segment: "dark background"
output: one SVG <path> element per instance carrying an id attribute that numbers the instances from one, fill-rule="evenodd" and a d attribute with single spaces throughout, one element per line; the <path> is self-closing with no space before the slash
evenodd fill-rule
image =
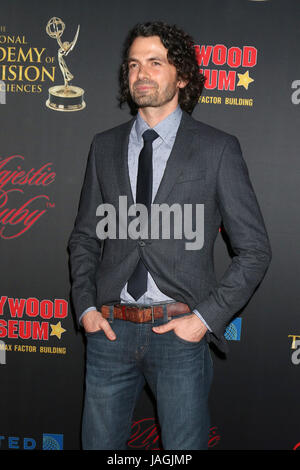
<path id="1" fill-rule="evenodd" d="M 292 82 L 300 78 L 300 60 L 298 46 L 300 39 L 300 3 L 296 0 L 273 0 L 265 1 L 233 0 L 187 1 L 177 5 L 172 1 L 120 1 L 66 0 L 60 1 L 6 0 L 1 3 L 1 25 L 7 26 L 4 35 L 24 36 L 31 47 L 46 48 L 46 56 L 55 56 L 56 73 L 55 84 L 46 79 L 41 93 L 7 93 L 6 105 L 1 105 L 0 158 L 20 153 L 25 158 L 21 168 L 40 167 L 50 161 L 57 180 L 44 190 L 24 187 L 24 201 L 35 194 L 46 193 L 55 204 L 30 230 L 19 237 L 7 240 L 1 238 L 1 295 L 14 298 L 65 299 L 70 302 L 68 318 L 61 321 L 66 330 L 61 339 L 52 336 L 46 341 L 0 338 L 7 343 L 67 347 L 66 355 L 17 352 L 7 352 L 6 364 L 0 365 L 1 389 L 0 417 L 0 434 L 5 437 L 0 448 L 8 448 L 7 436 L 20 436 L 20 444 L 24 437 L 32 437 L 41 449 L 41 435 L 46 432 L 64 434 L 64 449 L 80 449 L 80 427 L 84 380 L 84 338 L 75 328 L 70 294 L 67 243 L 76 215 L 89 147 L 94 134 L 124 122 L 130 118 L 128 109 L 119 110 L 116 98 L 118 90 L 118 72 L 122 43 L 128 31 L 135 23 L 151 20 L 162 20 L 179 26 L 191 34 L 198 45 L 255 46 L 258 50 L 258 64 L 248 71 L 253 80 L 248 90 L 238 86 L 234 92 L 205 90 L 204 95 L 253 99 L 253 107 L 206 104 L 199 104 L 192 115 L 196 118 L 237 136 L 240 141 L 271 241 L 273 259 L 264 281 L 243 311 L 241 340 L 229 342 L 230 351 L 226 359 L 213 352 L 215 372 L 211 395 L 212 424 L 217 440 L 210 443 L 213 449 L 291 449 L 300 441 L 299 420 L 299 368 L 291 362 L 291 334 L 300 335 L 299 314 L 299 177 L 300 169 L 298 145 L 300 108 L 292 100 Z M 80 32 L 77 44 L 65 61 L 75 77 L 72 83 L 85 89 L 86 109 L 72 113 L 51 111 L 45 105 L 49 87 L 63 82 L 57 62 L 57 43 L 46 34 L 45 26 L 52 16 L 60 17 L 66 25 L 63 40 L 71 41 L 79 23 Z M 155 405 L 146 389 L 136 406 L 134 421 L 155 417 Z M 216 242 L 215 256 L 216 270 L 220 277 L 230 260 L 224 243 L 220 235 Z M 3 318 L 11 319 L 6 305 Z M 242 67 L 236 72 L 245 73 Z"/>

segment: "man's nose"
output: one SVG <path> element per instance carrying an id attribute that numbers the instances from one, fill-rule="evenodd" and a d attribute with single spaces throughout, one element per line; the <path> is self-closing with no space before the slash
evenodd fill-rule
<path id="1" fill-rule="evenodd" d="M 138 78 L 142 80 L 142 79 L 149 78 L 149 71 L 146 65 L 143 65 L 141 64 L 138 71 Z"/>

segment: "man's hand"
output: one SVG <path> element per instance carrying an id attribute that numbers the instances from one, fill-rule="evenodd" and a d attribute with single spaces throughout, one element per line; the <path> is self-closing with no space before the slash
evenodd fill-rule
<path id="1" fill-rule="evenodd" d="M 109 323 L 102 315 L 99 311 L 95 310 L 90 310 L 83 316 L 82 320 L 82 324 L 84 328 L 87 333 L 93 333 L 97 331 L 103 330 L 105 334 L 109 340 L 116 340 L 116 335 L 112 329 Z"/>
<path id="2" fill-rule="evenodd" d="M 203 337 L 207 331 L 207 328 L 201 320 L 196 314 L 192 313 L 193 314 L 185 316 L 175 319 L 173 319 L 167 323 L 153 328 L 151 329 L 156 333 L 164 333 L 173 329 L 174 329 L 174 333 L 183 339 L 193 342 L 200 342 Z"/>

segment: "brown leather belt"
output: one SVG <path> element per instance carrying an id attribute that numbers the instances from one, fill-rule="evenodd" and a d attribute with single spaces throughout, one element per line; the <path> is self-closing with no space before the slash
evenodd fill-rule
<path id="1" fill-rule="evenodd" d="M 119 319 L 125 320 L 137 323 L 142 323 L 152 321 L 159 318 L 164 318 L 164 306 L 165 306 L 169 320 L 173 316 L 186 313 L 192 313 L 188 305 L 180 302 L 175 302 L 173 303 L 169 303 L 157 305 L 149 306 L 136 306 L 129 304 L 117 304 L 113 305 L 113 314 L 114 318 Z M 103 317 L 106 318 L 110 317 L 110 305 L 102 305 L 100 311 Z"/>

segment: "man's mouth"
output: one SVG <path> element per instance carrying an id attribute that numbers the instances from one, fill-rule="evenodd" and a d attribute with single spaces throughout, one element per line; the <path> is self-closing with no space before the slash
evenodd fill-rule
<path id="1" fill-rule="evenodd" d="M 143 83 L 139 83 L 141 84 L 138 84 L 134 86 L 134 90 L 143 91 L 153 88 L 154 88 L 154 85 Z"/>
<path id="2" fill-rule="evenodd" d="M 153 88 L 152 86 L 148 85 L 141 85 L 134 88 L 137 90 L 142 91 L 143 91 Z"/>

